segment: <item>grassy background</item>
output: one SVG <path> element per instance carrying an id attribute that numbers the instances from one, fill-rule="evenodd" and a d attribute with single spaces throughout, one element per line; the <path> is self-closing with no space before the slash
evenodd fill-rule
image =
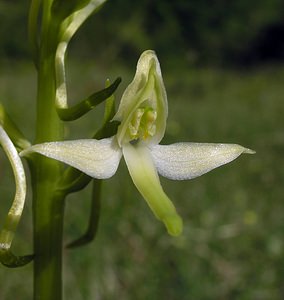
<path id="1" fill-rule="evenodd" d="M 163 143 L 182 141 L 238 143 L 258 151 L 254 156 L 243 156 L 232 163 L 194 180 L 178 182 L 162 179 L 163 186 L 184 219 L 184 234 L 176 239 L 168 236 L 163 225 L 155 220 L 145 202 L 134 187 L 123 161 L 116 176 L 104 182 L 101 219 L 98 236 L 94 242 L 83 248 L 65 251 L 64 256 L 65 295 L 67 300 L 120 299 L 167 299 L 171 300 L 190 299 L 284 299 L 284 217 L 283 184 L 284 180 L 283 157 L 284 144 L 283 123 L 284 65 L 257 67 L 248 71 L 239 71 L 208 68 L 180 68 L 163 70 L 169 101 L 169 115 L 167 131 Z M 14 63 L 1 61 L 0 78 L 0 100 L 32 141 L 34 123 L 35 73 L 31 65 L 26 63 Z M 122 75 L 123 82 L 117 93 L 117 100 L 133 76 L 134 68 L 128 69 L 117 66 L 107 70 L 102 66 L 91 63 L 84 64 L 74 61 L 69 66 L 70 96 L 75 101 L 102 86 L 105 78 Z M 0 299 L 18 299 L 29 300 L 32 296 L 32 264 L 20 269 L 10 269 L 0 266 Z M 69 241 L 79 236 L 86 229 L 88 212 L 90 187 L 81 193 L 70 196 L 67 200 L 66 210 L 65 241 Z M 14 251 L 20 254 L 31 251 L 31 200 L 29 196 L 14 244 Z M 98 126 L 102 111 L 100 109 L 66 127 L 66 138 L 87 138 Z M 0 159 L 0 183 L 1 197 L 0 226 L 13 196 L 12 174 L 2 153 Z"/>

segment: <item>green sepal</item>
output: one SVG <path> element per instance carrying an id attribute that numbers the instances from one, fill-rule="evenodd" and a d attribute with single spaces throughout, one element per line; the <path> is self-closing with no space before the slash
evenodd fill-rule
<path id="1" fill-rule="evenodd" d="M 0 252 L 0 260 L 3 265 L 9 268 L 15 268 L 24 266 L 30 262 L 34 259 L 34 255 L 16 256 L 10 251 L 1 249 Z"/>
<path id="2" fill-rule="evenodd" d="M 117 78 L 110 86 L 98 92 L 96 92 L 91 95 L 86 99 L 83 100 L 79 103 L 69 108 L 58 108 L 57 106 L 57 112 L 61 120 L 66 121 L 72 121 L 77 119 L 84 115 L 88 112 L 107 99 L 114 93 L 118 86 L 121 82 L 121 78 Z"/>
<path id="3" fill-rule="evenodd" d="M 98 228 L 100 213 L 101 204 L 101 200 L 102 180 L 96 179 L 94 179 L 93 182 L 91 205 L 89 218 L 89 222 L 88 227 L 86 231 L 82 236 L 75 240 L 69 243 L 66 247 L 70 249 L 72 248 L 76 248 L 82 246 L 83 246 L 93 241 L 96 235 Z"/>
<path id="4" fill-rule="evenodd" d="M 4 129 L 7 133 L 15 146 L 21 150 L 26 148 L 30 146 L 30 144 L 23 134 L 12 120 L 6 111 L 1 103 L 0 104 L 0 124 Z"/>

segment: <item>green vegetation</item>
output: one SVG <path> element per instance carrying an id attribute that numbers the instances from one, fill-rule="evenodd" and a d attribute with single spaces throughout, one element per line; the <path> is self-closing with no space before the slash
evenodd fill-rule
<path id="1" fill-rule="evenodd" d="M 284 257 L 284 216 L 283 189 L 284 176 L 283 161 L 284 140 L 283 135 L 283 93 L 284 65 L 259 68 L 247 72 L 210 69 L 187 69 L 164 71 L 164 78 L 169 100 L 169 119 L 165 143 L 179 141 L 238 143 L 256 150 L 257 154 L 250 157 L 243 157 L 239 160 L 194 180 L 174 183 L 165 179 L 162 183 L 184 220 L 185 230 L 181 237 L 173 238 L 166 234 L 163 225 L 157 222 L 134 187 L 125 167 L 120 168 L 118 174 L 104 183 L 102 202 L 102 213 L 97 239 L 88 246 L 64 252 L 65 294 L 67 300 L 120 299 L 168 299 L 172 300 L 183 299 L 283 299 Z M 29 138 L 35 122 L 32 118 L 35 98 L 34 83 L 35 76 L 30 65 L 24 64 L 2 63 L 0 74 L 0 97 L 9 113 L 16 119 Z M 83 95 L 88 95 L 95 87 L 102 88 L 106 77 L 114 78 L 121 74 L 123 82 L 117 94 L 117 99 L 134 74 L 133 65 L 131 70 L 115 67 L 111 70 L 100 68 L 94 64 L 84 65 L 74 62 L 69 65 L 70 93 L 74 101 Z M 0 267 L 0 298 L 7 300 L 19 298 L 29 300 L 32 296 L 32 264 L 16 270 Z M 86 229 L 90 189 L 79 195 L 74 194 L 66 200 L 65 243 L 70 242 Z M 28 200 L 14 244 L 15 253 L 31 252 L 31 204 Z M 1 197 L 0 226 L 13 195 L 12 174 L 1 153 L 0 162 L 1 166 L 0 183 Z M 101 114 L 99 110 L 74 123 L 66 132 L 66 138 L 81 138 L 90 136 L 99 124 Z"/>
<path id="2" fill-rule="evenodd" d="M 284 2 L 280 0 L 239 0 L 235 1 L 185 0 L 163 0 L 159 1 L 145 0 L 141 1 L 123 0 L 113 0 L 107 2 L 99 13 L 80 29 L 80 33 L 75 38 L 76 51 L 91 59 L 102 57 L 104 64 L 112 65 L 123 59 L 125 63 L 129 62 L 129 67 L 136 63 L 136 59 L 144 49 L 155 49 L 159 54 L 159 59 L 171 60 L 173 65 L 181 57 L 186 58 L 182 63 L 194 64 L 237 65 L 241 63 L 255 63 L 267 58 L 283 57 L 283 39 L 277 37 L 277 33 L 283 36 L 283 20 Z M 26 42 L 25 25 L 30 0 L 16 0 L 12 1 L 0 0 L 0 54 L 9 57 L 28 57 L 30 52 Z"/>

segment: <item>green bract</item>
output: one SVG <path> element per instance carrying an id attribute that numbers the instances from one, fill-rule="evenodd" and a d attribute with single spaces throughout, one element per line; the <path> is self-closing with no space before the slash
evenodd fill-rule
<path id="1" fill-rule="evenodd" d="M 48 157 L 64 162 L 95 178 L 105 179 L 114 175 L 117 169 L 122 155 L 125 160 L 131 177 L 135 185 L 157 218 L 165 224 L 169 233 L 175 236 L 180 234 L 182 230 L 182 221 L 172 203 L 163 190 L 160 183 L 158 173 L 168 178 L 178 180 L 190 179 L 199 176 L 233 160 L 243 153 L 254 153 L 253 151 L 236 144 L 180 143 L 169 145 L 158 145 L 164 136 L 168 111 L 167 97 L 158 60 L 154 52 L 149 50 L 142 53 L 137 65 L 137 70 L 134 78 L 123 94 L 118 111 L 113 119 L 121 122 L 116 135 L 109 138 L 98 140 L 94 139 L 44 143 L 35 145 L 21 152 L 21 155 L 37 152 Z"/>
<path id="2" fill-rule="evenodd" d="M 67 101 L 67 92 L 65 70 L 65 57 L 69 42 L 80 27 L 85 22 L 87 18 L 101 7 L 107 0 L 73 0 L 71 4 L 67 1 L 57 0 L 59 1 L 53 2 L 53 10 L 60 12 L 60 8 L 65 14 L 70 10 L 67 17 L 60 23 L 58 37 L 58 43 L 55 56 L 56 91 L 55 104 L 58 114 L 61 119 L 66 121 L 75 120 L 109 97 L 117 87 L 120 82 L 119 78 L 108 88 L 96 93 L 94 93 L 89 97 L 73 107 L 69 108 Z"/>

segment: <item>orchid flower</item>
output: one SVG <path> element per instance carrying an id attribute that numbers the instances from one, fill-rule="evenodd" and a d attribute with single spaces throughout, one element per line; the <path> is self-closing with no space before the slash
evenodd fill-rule
<path id="1" fill-rule="evenodd" d="M 143 52 L 138 62 L 135 77 L 123 94 L 120 105 L 114 119 L 121 122 L 115 136 L 99 140 L 89 139 L 46 143 L 34 145 L 20 153 L 24 155 L 32 152 L 36 152 L 51 158 L 61 161 L 74 167 L 94 178 L 103 179 L 109 178 L 115 174 L 122 156 L 124 157 L 127 166 L 131 177 L 138 190 L 146 201 L 156 217 L 164 223 L 169 233 L 175 237 L 182 232 L 182 221 L 171 201 L 165 193 L 160 183 L 158 174 L 170 179 L 179 180 L 189 179 L 199 176 L 233 160 L 243 153 L 254 153 L 254 151 L 235 144 L 189 143 L 177 143 L 169 145 L 159 145 L 165 132 L 168 109 L 167 98 L 158 58 L 152 50 Z"/>

